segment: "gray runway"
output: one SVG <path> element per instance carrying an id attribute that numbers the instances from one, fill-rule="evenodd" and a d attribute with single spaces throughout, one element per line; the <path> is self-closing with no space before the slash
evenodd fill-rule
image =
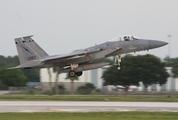
<path id="1" fill-rule="evenodd" d="M 126 111 L 140 111 L 159 112 L 178 112 L 178 103 L 176 102 L 79 102 L 81 101 L 75 102 L 63 102 L 45 101 L 41 101 L 43 102 L 37 101 L 0 101 L 0 112 L 107 112 Z"/>

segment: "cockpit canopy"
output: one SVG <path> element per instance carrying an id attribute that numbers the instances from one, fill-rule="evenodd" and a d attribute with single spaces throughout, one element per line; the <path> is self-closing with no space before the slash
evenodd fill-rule
<path id="1" fill-rule="evenodd" d="M 124 36 L 119 37 L 119 39 L 117 40 L 122 41 L 132 41 L 141 39 L 135 36 L 129 35 Z"/>

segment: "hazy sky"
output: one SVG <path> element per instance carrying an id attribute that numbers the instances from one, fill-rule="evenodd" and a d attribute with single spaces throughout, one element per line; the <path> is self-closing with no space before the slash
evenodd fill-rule
<path id="1" fill-rule="evenodd" d="M 34 35 L 33 39 L 50 55 L 66 53 L 73 51 L 73 50 L 87 47 L 104 42 L 110 39 L 124 35 L 134 35 L 141 38 L 161 40 L 166 42 L 171 39 L 172 42 L 171 47 L 171 57 L 178 57 L 178 6 L 178 0 L 0 0 L 0 55 L 9 56 L 9 55 L 13 56 L 17 54 L 16 48 L 14 42 L 14 38 L 29 35 Z M 136 54 L 147 54 L 145 53 L 153 54 L 162 58 L 168 55 L 168 46 L 167 46 L 146 52 L 140 52 Z M 167 38 L 170 33 L 172 36 L 171 38 Z"/>

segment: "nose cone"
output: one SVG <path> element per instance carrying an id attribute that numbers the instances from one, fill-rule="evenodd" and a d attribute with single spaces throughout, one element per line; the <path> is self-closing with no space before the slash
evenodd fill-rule
<path id="1" fill-rule="evenodd" d="M 160 47 L 168 44 L 167 42 L 159 41 L 153 40 L 149 40 L 149 48 L 152 49 Z"/>

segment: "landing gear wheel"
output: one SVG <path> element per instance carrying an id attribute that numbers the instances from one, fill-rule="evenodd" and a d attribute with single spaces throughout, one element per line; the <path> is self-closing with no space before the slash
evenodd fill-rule
<path id="1" fill-rule="evenodd" d="M 122 70 L 121 69 L 120 65 L 119 67 L 117 67 L 118 70 Z"/>
<path id="2" fill-rule="evenodd" d="M 76 74 L 75 71 L 71 70 L 69 73 L 70 78 L 71 77 L 75 77 Z"/>
<path id="3" fill-rule="evenodd" d="M 77 77 L 78 76 L 81 76 L 83 73 L 81 70 L 80 72 L 76 72 Z"/>

